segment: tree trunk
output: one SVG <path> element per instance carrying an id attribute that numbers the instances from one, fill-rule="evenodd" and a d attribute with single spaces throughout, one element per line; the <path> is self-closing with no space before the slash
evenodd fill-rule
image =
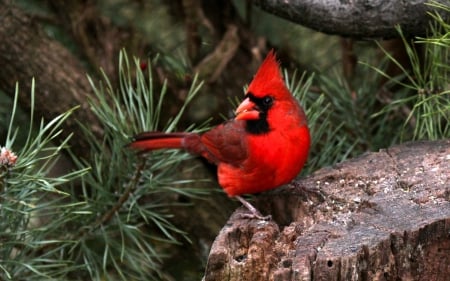
<path id="1" fill-rule="evenodd" d="M 271 214 L 273 219 L 268 221 L 242 218 L 246 210 L 242 207 L 234 213 L 216 239 L 211 249 L 204 281 L 222 280 L 278 280 L 447 280 L 450 273 L 450 140 L 443 141 L 409 143 L 366 155 L 317 172 L 290 185 L 265 194 L 258 198 L 256 205 L 263 214 Z"/>
<path id="2" fill-rule="evenodd" d="M 408 1 L 388 0 L 315 0 L 295 0 L 291 1 L 277 0 L 254 0 L 254 3 L 266 11 L 313 29 L 319 31 L 330 34 L 352 37 L 356 39 L 363 39 L 392 38 L 400 36 L 394 27 L 400 25 L 405 36 L 424 36 L 428 27 L 431 18 L 427 13 L 435 10 L 425 3 L 430 2 L 426 0 L 412 0 Z M 448 14 L 441 11 L 442 16 L 449 17 Z M 436 2 L 447 3 L 449 1 L 442 0 Z"/>
<path id="3" fill-rule="evenodd" d="M 32 78 L 36 79 L 35 90 L 35 114 L 38 121 L 42 118 L 49 120 L 76 106 L 81 106 L 75 112 L 73 116 L 67 120 L 66 128 L 61 135 L 63 139 L 73 132 L 76 136 L 81 127 L 76 123 L 77 119 L 85 124 L 89 124 L 92 130 L 100 134 L 102 130 L 96 117 L 89 108 L 87 97 L 91 94 L 92 90 L 86 77 L 86 71 L 77 59 L 63 45 L 52 39 L 27 15 L 10 4 L 2 4 L 0 8 L 0 37 L 2 41 L 0 45 L 0 87 L 10 96 L 14 96 L 16 81 L 20 88 L 19 92 L 20 96 L 19 101 L 23 108 L 31 108 L 31 97 L 30 93 Z M 76 154 L 88 156 L 89 149 L 83 138 L 76 137 L 71 139 L 71 143 Z"/>

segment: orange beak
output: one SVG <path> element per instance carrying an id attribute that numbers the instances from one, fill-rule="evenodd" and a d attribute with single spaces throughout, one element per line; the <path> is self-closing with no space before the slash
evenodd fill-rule
<path id="1" fill-rule="evenodd" d="M 236 115 L 235 120 L 255 120 L 259 119 L 260 112 L 259 111 L 258 107 L 248 98 L 246 98 L 237 108 L 235 112 Z"/>

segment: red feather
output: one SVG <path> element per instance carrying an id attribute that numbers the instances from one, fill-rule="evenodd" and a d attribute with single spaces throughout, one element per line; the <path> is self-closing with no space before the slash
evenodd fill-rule
<path id="1" fill-rule="evenodd" d="M 273 50 L 271 50 L 261 65 L 248 88 L 247 92 L 251 92 L 257 95 L 262 95 L 266 93 L 270 93 L 275 95 L 279 94 L 281 95 L 287 94 L 284 92 L 288 91 L 284 83 L 282 75 L 277 61 Z M 278 93 L 278 91 L 271 93 L 274 89 L 282 89 L 282 93 Z"/>
<path id="2" fill-rule="evenodd" d="M 272 189 L 289 182 L 300 172 L 307 158 L 310 144 L 310 138 L 306 117 L 303 110 L 287 88 L 285 84 L 274 52 L 271 50 L 261 65 L 248 88 L 245 99 L 238 108 L 236 118 L 224 123 L 201 135 L 193 133 L 170 133 L 150 132 L 139 134 L 129 146 L 141 150 L 152 150 L 166 148 L 177 148 L 184 149 L 193 154 L 200 155 L 218 166 L 218 175 L 219 183 L 230 197 L 243 194 L 260 192 Z"/>

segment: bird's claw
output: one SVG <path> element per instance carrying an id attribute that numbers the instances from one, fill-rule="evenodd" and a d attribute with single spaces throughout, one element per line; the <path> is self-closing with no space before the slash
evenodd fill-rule
<path id="1" fill-rule="evenodd" d="M 263 216 L 260 214 L 248 213 L 244 213 L 246 214 L 239 214 L 239 217 L 243 219 L 256 219 L 265 221 L 269 221 L 272 220 L 272 216 L 271 215 Z"/>
<path id="2" fill-rule="evenodd" d="M 271 220 L 272 217 L 270 215 L 266 216 L 262 216 L 260 212 L 252 205 L 247 201 L 241 197 L 239 196 L 235 196 L 235 198 L 239 200 L 251 213 L 252 214 L 241 214 L 242 219 L 243 218 L 250 219 L 255 219 L 264 220 L 266 221 Z"/>

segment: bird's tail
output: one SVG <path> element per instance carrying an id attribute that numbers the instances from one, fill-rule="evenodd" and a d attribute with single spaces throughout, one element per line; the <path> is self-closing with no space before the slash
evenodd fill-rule
<path id="1" fill-rule="evenodd" d="M 183 141 L 187 134 L 188 133 L 172 133 L 150 132 L 146 132 L 138 134 L 134 138 L 134 139 L 128 146 L 134 149 L 144 151 L 148 151 L 160 149 L 178 148 L 179 149 L 184 148 Z"/>

